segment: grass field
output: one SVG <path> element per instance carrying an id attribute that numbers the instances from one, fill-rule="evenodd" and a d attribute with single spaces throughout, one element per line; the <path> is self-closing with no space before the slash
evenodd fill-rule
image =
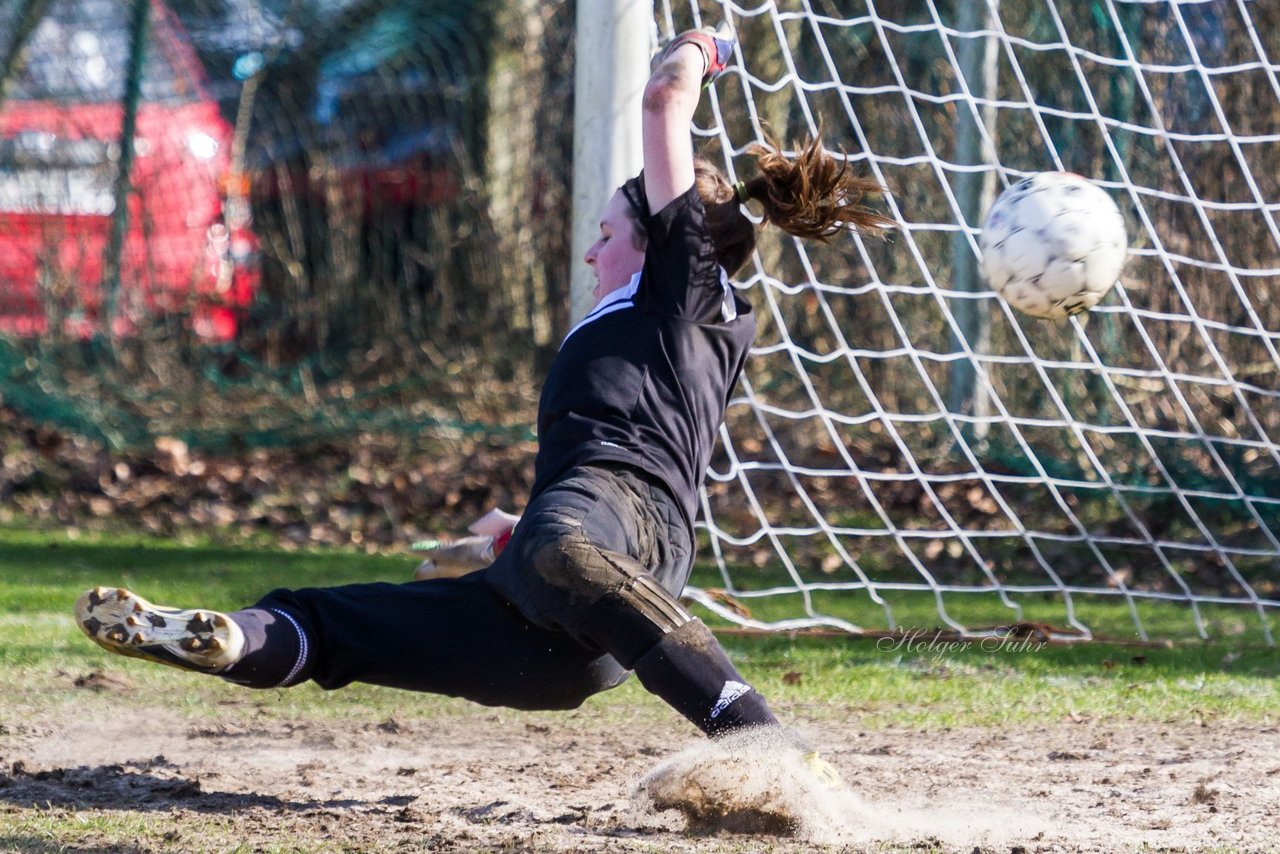
<path id="1" fill-rule="evenodd" d="M 97 584 L 126 585 L 161 603 L 234 609 L 272 588 L 407 578 L 412 558 L 178 544 L 125 537 L 88 541 L 11 529 L 0 531 L 0 819 L 0 850 L 85 850 L 250 850 L 326 850 L 341 805 L 316 810 L 279 804 L 343 803 L 335 793 L 369 786 L 329 767 L 330 798 L 287 798 L 238 783 L 256 798 L 276 798 L 266 806 L 243 793 L 225 809 L 187 809 L 187 802 L 169 799 L 160 810 L 122 795 L 114 801 L 84 794 L 141 774 L 163 795 L 161 782 L 182 778 L 185 752 L 209 749 L 191 734 L 212 727 L 277 742 L 291 740 L 306 758 L 307 742 L 294 736 L 307 728 L 328 734 L 312 747 L 321 754 L 354 733 L 371 731 L 432 749 L 432 733 L 453 732 L 449 746 L 483 741 L 496 726 L 518 745 L 528 732 L 535 739 L 600 740 L 589 761 L 606 764 L 617 730 L 635 728 L 648 749 L 630 745 L 619 756 L 643 765 L 671 750 L 671 734 L 692 742 L 691 730 L 632 681 L 566 716 L 485 710 L 459 701 L 360 686 L 326 694 L 310 685 L 286 691 L 253 692 L 102 653 L 73 627 L 69 608 L 81 591 Z M 1216 731 L 1280 747 L 1280 655 L 1246 632 L 1213 642 L 1184 640 L 1170 647 L 1106 644 L 1037 647 L 1031 644 L 940 645 L 921 635 L 913 641 L 829 638 L 724 638 L 733 659 L 786 716 L 813 732 L 838 734 L 830 750 L 848 777 L 859 756 L 906 755 L 925 732 L 945 743 L 960 733 L 995 734 L 1037 745 L 1037 733 L 1046 733 L 1044 755 L 1074 756 L 1067 748 L 1048 749 L 1079 728 L 1077 752 L 1106 765 L 1106 752 L 1086 745 L 1105 742 L 1100 727 L 1117 739 L 1116 756 L 1138 749 L 1126 733 Z M 688 842 L 679 834 L 651 828 L 634 838 L 610 824 L 590 825 L 591 835 L 544 840 L 550 850 L 640 850 L 760 850 L 759 841 L 734 837 Z M 150 709 L 158 723 L 153 747 L 136 725 L 112 738 L 132 743 L 140 761 L 165 753 L 165 773 L 120 761 L 119 752 L 106 748 L 75 763 L 58 753 L 57 742 L 93 737 L 92 723 L 135 722 Z M 521 848 L 519 821 L 472 821 L 464 806 L 433 807 L 414 794 L 424 817 L 494 829 L 458 850 Z M 1242 804 L 1241 826 L 1264 832 L 1267 811 L 1280 805 L 1280 762 L 1260 768 L 1263 796 Z M 234 816 L 263 809 L 288 812 L 288 821 L 261 821 L 245 842 L 234 829 Z M 1212 838 L 1213 851 L 1262 850 L 1280 837 Z M 389 837 L 371 826 L 335 848 L 383 850 Z M 83 766 L 97 773 L 38 802 L 51 779 L 65 780 Z M 926 609 L 898 608 L 903 626 L 934 627 Z M 423 830 L 417 841 L 424 850 L 444 847 L 454 832 Z M 887 753 L 855 749 L 859 739 L 897 745 Z M 295 752 L 289 778 L 309 778 Z M 413 849 L 414 839 L 396 839 L 396 850 Z M 622 785 L 603 771 L 601 787 Z M 1167 625 L 1187 625 L 1171 613 Z M 1121 627 L 1124 613 L 1107 616 Z M 964 774 L 963 758 L 950 773 Z M 993 609 L 991 623 L 1007 617 Z M 176 748 L 173 733 L 186 733 Z"/>

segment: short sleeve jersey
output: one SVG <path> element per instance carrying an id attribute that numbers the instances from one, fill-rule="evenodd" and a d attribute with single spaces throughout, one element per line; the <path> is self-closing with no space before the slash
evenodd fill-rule
<path id="1" fill-rule="evenodd" d="M 663 480 L 683 509 L 690 527 L 696 515 L 698 493 L 732 389 L 741 373 L 757 326 L 750 304 L 735 292 L 716 259 L 701 200 L 692 188 L 662 210 L 642 219 L 648 239 L 642 271 L 625 287 L 611 293 L 569 332 L 552 364 L 541 393 L 538 417 L 539 447 L 533 496 L 539 494 L 572 467 L 597 462 L 623 463 Z"/>

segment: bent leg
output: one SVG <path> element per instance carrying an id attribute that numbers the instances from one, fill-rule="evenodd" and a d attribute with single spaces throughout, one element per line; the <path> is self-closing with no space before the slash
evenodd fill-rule
<path id="1" fill-rule="evenodd" d="M 682 608 L 676 597 L 685 584 L 691 560 L 691 545 L 683 518 L 663 488 L 631 472 L 588 468 L 576 469 L 533 501 L 501 557 L 485 574 L 489 582 L 536 624 L 565 632 L 585 645 L 605 651 L 624 666 L 635 670 L 642 684 L 709 735 L 746 727 L 779 725 L 763 697 L 754 690 L 731 663 L 708 628 Z"/>

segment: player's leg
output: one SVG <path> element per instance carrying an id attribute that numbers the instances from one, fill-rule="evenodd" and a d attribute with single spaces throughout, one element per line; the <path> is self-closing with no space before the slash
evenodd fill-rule
<path id="1" fill-rule="evenodd" d="M 663 487 L 633 472 L 588 467 L 575 470 L 532 501 L 500 559 L 484 573 L 492 585 L 536 624 L 560 630 L 583 643 L 609 653 L 625 667 L 635 670 L 640 682 L 709 735 L 743 727 L 779 724 L 762 696 L 755 691 L 731 663 L 708 628 L 682 607 L 676 597 L 686 584 L 693 546 L 682 515 Z"/>
<path id="2" fill-rule="evenodd" d="M 589 696 L 621 683 L 627 674 L 614 660 L 573 640 L 563 633 L 536 627 L 486 585 L 482 577 L 474 574 L 454 579 L 437 579 L 398 585 L 379 583 L 331 588 L 275 591 L 256 604 L 255 609 L 287 614 L 303 627 L 312 649 L 296 680 L 311 679 L 328 690 L 356 682 L 462 697 L 479 703 L 523 709 L 573 709 Z M 239 665 L 227 674 L 234 679 L 241 671 Z"/>
<path id="3" fill-rule="evenodd" d="M 333 588 L 274 591 L 250 609 L 224 614 L 212 611 L 183 611 L 153 605 L 127 591 L 100 588 L 86 594 L 76 608 L 79 625 L 98 643 L 113 652 L 216 675 L 253 688 L 285 687 L 312 679 L 325 688 L 337 688 L 356 681 L 461 697 L 481 703 L 524 709 L 564 709 L 577 707 L 589 696 L 621 683 L 627 674 L 611 657 L 582 646 L 562 633 L 535 627 L 492 591 L 478 575 L 403 584 L 364 584 Z M 220 648 L 217 657 L 199 653 L 211 643 Z M 205 624 L 217 627 L 211 635 Z"/>

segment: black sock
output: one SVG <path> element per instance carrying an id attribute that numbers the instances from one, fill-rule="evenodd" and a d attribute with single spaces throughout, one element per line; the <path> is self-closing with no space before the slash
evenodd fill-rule
<path id="1" fill-rule="evenodd" d="M 313 650 L 306 633 L 296 619 L 286 611 L 279 609 L 250 608 L 227 615 L 242 629 L 245 640 L 244 651 L 237 663 L 218 674 L 229 681 L 254 688 L 287 687 L 308 680 L 313 669 Z"/>
<path id="2" fill-rule="evenodd" d="M 748 727 L 780 725 L 764 698 L 749 685 L 728 659 L 712 633 L 700 620 L 694 620 L 665 635 L 653 648 L 635 662 L 634 671 L 644 687 L 665 701 L 708 735 L 715 735 Z"/>

